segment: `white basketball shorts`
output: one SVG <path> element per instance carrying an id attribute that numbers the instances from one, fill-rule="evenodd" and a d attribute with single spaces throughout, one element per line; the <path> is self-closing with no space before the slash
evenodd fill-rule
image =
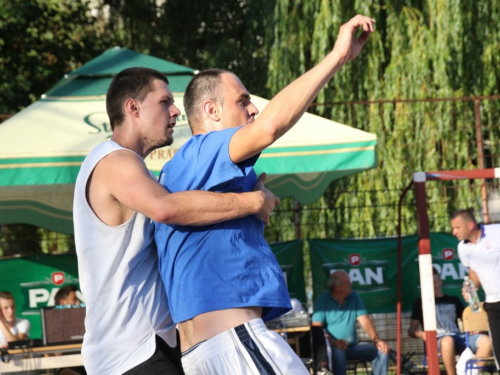
<path id="1" fill-rule="evenodd" d="M 182 355 L 182 364 L 186 375 L 283 375 L 310 375 L 302 361 L 283 338 L 275 332 L 268 330 L 261 319 L 255 319 L 224 332 L 191 348 Z"/>

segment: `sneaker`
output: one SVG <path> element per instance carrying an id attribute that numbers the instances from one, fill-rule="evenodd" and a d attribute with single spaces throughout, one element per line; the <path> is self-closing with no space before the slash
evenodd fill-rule
<path id="1" fill-rule="evenodd" d="M 328 368 L 322 367 L 321 370 L 316 372 L 316 375 L 333 375 L 333 371 L 332 373 Z"/>

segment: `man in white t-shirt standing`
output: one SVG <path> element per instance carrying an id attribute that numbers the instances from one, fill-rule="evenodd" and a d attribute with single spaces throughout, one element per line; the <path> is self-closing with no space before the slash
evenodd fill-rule
<path id="1" fill-rule="evenodd" d="M 4 348 L 8 346 L 8 342 L 23 340 L 29 337 L 30 323 L 28 320 L 15 317 L 15 302 L 12 294 L 8 291 L 4 291 L 0 293 L 0 347 Z"/>
<path id="2" fill-rule="evenodd" d="M 484 308 L 487 313 L 493 345 L 493 350 L 497 360 L 497 368 L 498 366 L 498 357 L 500 354 L 500 283 L 497 278 L 500 273 L 500 224 L 482 225 L 477 223 L 471 210 L 463 209 L 454 212 L 451 217 L 451 225 L 453 230 L 453 234 L 460 242 L 458 246 L 458 255 L 462 264 L 469 269 L 469 276 L 477 290 L 481 285 L 485 294 L 485 299 Z M 463 290 L 464 298 L 467 298 Z"/>

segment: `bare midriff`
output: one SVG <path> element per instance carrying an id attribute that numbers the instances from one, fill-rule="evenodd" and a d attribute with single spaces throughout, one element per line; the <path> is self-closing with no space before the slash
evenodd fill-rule
<path id="1" fill-rule="evenodd" d="M 212 311 L 198 315 L 192 319 L 179 323 L 178 328 L 180 336 L 181 346 L 181 351 L 185 351 L 198 343 L 205 341 L 219 334 L 237 326 L 245 323 L 253 319 L 261 318 L 262 314 L 262 307 L 248 307 L 246 308 L 240 308 Z"/>

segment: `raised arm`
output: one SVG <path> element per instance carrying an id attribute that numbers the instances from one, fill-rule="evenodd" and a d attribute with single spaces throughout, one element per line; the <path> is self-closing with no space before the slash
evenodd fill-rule
<path id="1" fill-rule="evenodd" d="M 126 221 L 133 211 L 137 211 L 158 222 L 171 224 L 192 225 L 205 225 L 254 214 L 266 223 L 275 206 L 279 203 L 279 199 L 263 187 L 263 183 L 258 184 L 256 191 L 247 193 L 214 193 L 203 191 L 190 191 L 171 194 L 152 177 L 139 156 L 129 151 L 115 151 L 100 161 L 94 170 L 87 189 L 87 198 L 96 215 L 104 222 L 109 225 L 119 225 Z M 117 211 L 116 206 L 122 208 Z"/>
<path id="2" fill-rule="evenodd" d="M 373 31 L 375 21 L 368 17 L 357 15 L 341 27 L 334 48 L 320 63 L 288 85 L 274 97 L 254 122 L 243 127 L 232 136 L 229 150 L 232 161 L 236 163 L 243 161 L 265 149 L 289 130 L 300 118 L 320 91 L 333 76 L 343 65 L 357 56 Z M 354 37 L 359 28 L 364 29 L 359 37 Z"/>

